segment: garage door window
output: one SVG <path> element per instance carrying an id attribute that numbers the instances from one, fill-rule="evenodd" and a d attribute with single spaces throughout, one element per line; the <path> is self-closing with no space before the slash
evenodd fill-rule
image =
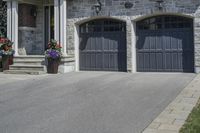
<path id="1" fill-rule="evenodd" d="M 138 29 L 143 30 L 154 30 L 165 29 L 182 28 L 190 28 L 192 27 L 191 20 L 186 19 L 188 18 L 173 16 L 157 16 L 159 17 L 149 18 L 142 21 L 138 24 Z"/>

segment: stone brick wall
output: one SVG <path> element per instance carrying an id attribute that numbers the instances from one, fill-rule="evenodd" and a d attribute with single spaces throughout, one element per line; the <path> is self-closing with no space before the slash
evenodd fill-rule
<path id="1" fill-rule="evenodd" d="M 200 6 L 197 11 L 196 9 L 194 23 L 194 36 L 195 50 L 195 60 L 196 72 L 200 72 Z"/>
<path id="2" fill-rule="evenodd" d="M 67 26 L 68 32 L 67 37 L 68 43 L 67 50 L 69 54 L 74 54 L 75 45 L 75 41 L 74 41 L 76 37 L 75 30 L 78 30 L 78 25 L 83 22 L 91 20 L 97 18 L 114 18 L 126 21 L 127 25 L 127 54 L 128 70 L 130 70 L 131 72 L 132 66 L 132 50 L 131 50 L 134 39 L 133 41 L 132 37 L 134 33 L 130 28 L 134 27 L 135 21 L 136 21 L 141 18 L 144 18 L 151 15 L 166 14 L 186 15 L 195 18 L 194 20 L 195 24 L 194 28 L 195 38 L 195 64 L 197 68 L 199 67 L 200 69 L 200 11 L 199 7 L 200 5 L 200 1 L 198 0 L 168 0 L 163 3 L 163 10 L 159 11 L 157 7 L 156 8 L 155 3 L 151 2 L 148 0 L 128 0 L 133 4 L 133 8 L 126 9 L 124 5 L 127 0 L 101 0 L 102 4 L 102 11 L 97 15 L 92 7 L 95 3 L 96 5 L 96 0 L 72 0 L 68 1 L 68 10 L 67 14 L 68 22 Z"/>

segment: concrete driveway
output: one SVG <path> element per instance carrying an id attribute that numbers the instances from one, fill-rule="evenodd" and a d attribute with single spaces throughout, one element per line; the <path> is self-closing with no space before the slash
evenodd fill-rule
<path id="1" fill-rule="evenodd" d="M 0 133 L 140 133 L 166 107 L 195 76 L 194 74 L 187 74 L 175 73 L 171 74 L 167 73 L 135 73 L 137 74 L 123 73 L 97 72 L 78 72 L 76 73 L 70 73 L 62 75 L 54 75 L 44 76 L 40 78 L 30 78 L 26 80 L 21 80 L 7 84 L 2 84 L 0 87 Z"/>

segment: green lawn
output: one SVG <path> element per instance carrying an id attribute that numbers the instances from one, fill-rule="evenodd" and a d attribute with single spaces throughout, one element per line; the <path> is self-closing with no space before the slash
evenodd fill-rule
<path id="1" fill-rule="evenodd" d="M 180 133 L 200 133 L 200 99 L 199 101 L 196 107 L 195 107 L 190 115 L 187 120 L 185 124 L 180 131 Z"/>

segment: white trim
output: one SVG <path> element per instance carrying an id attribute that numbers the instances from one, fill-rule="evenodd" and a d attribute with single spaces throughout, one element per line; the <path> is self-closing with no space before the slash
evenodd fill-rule
<path id="1" fill-rule="evenodd" d="M 12 17 L 11 19 L 12 15 L 12 8 L 11 1 L 7 1 L 7 37 L 10 39 L 12 39 Z"/>
<path id="2" fill-rule="evenodd" d="M 75 29 L 74 33 L 74 37 L 75 51 L 75 71 L 79 71 L 80 70 L 79 65 L 80 65 L 79 62 L 80 58 L 79 60 L 79 41 L 80 43 L 79 38 L 79 25 L 75 25 L 74 28 Z"/>
<path id="3" fill-rule="evenodd" d="M 19 55 L 18 54 L 18 1 L 12 1 L 12 39 L 11 39 L 14 44 L 15 56 Z"/>
<path id="4" fill-rule="evenodd" d="M 58 0 L 54 0 L 54 39 L 58 41 L 60 41 L 59 32 L 59 26 L 60 28 L 59 24 L 60 26 L 59 21 L 60 21 L 59 18 L 59 4 Z"/>
<path id="5" fill-rule="evenodd" d="M 60 42 L 62 46 L 62 49 L 63 55 L 67 55 L 67 4 L 66 0 L 60 0 Z"/>
<path id="6" fill-rule="evenodd" d="M 136 73 L 137 71 L 137 62 L 136 47 L 137 40 L 136 31 L 136 23 L 135 22 L 131 22 L 131 39 L 132 47 L 131 45 L 132 49 L 131 47 L 132 59 L 131 58 L 132 62 L 132 73 Z"/>

